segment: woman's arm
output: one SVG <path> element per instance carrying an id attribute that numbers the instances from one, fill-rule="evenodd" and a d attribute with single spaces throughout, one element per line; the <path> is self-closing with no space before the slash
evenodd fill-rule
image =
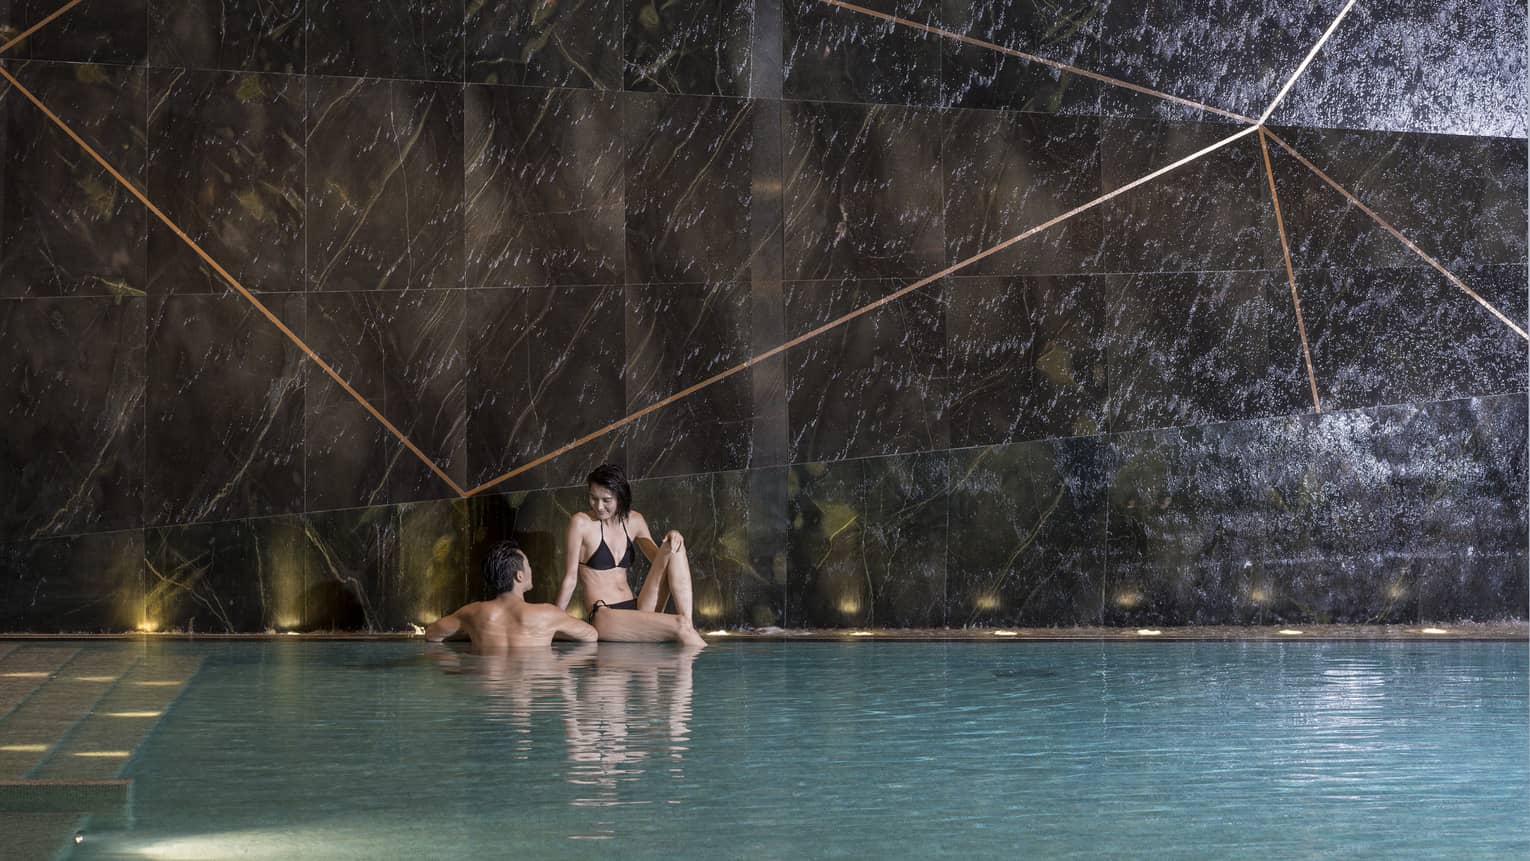
<path id="1" fill-rule="evenodd" d="M 578 580 L 578 571 L 581 540 L 579 519 L 584 515 L 577 513 L 570 517 L 565 536 L 564 565 L 564 572 L 556 604 L 559 609 L 566 611 L 571 600 Z"/>
<path id="2" fill-rule="evenodd" d="M 633 542 L 652 565 L 661 551 L 678 552 L 683 546 L 683 538 L 678 531 L 672 530 L 666 533 L 663 542 L 656 542 L 645 518 L 639 513 L 634 511 L 629 514 L 632 522 L 631 534 Z"/>

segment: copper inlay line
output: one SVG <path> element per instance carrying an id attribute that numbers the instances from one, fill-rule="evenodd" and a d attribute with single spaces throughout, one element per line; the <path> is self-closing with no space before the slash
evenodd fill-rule
<path id="1" fill-rule="evenodd" d="M 1288 243 L 1268 149 L 1264 137 L 1266 133 L 1261 126 L 1260 133 L 1260 144 L 1267 176 L 1293 302 L 1294 309 L 1315 411 L 1320 414 L 1321 408 L 1310 349 L 1304 323 L 1297 286 Z"/>
<path id="2" fill-rule="evenodd" d="M 603 436 L 689 395 L 736 374 L 902 297 L 998 252 L 1204 156 L 1257 130 L 1259 126 L 1251 125 L 1204 148 L 1026 230 L 980 252 L 806 332 L 780 345 L 681 390 L 659 401 L 605 426 L 471 489 L 465 495 L 475 495 L 517 475 Z"/>
<path id="3" fill-rule="evenodd" d="M 84 0 L 70 0 L 64 5 L 35 24 L 0 46 L 0 55 L 19 44 L 63 14 Z"/>
<path id="4" fill-rule="evenodd" d="M 0 73 L 11 85 L 44 114 L 163 223 L 241 296 L 274 325 L 317 365 L 450 487 L 460 496 L 463 492 L 459 485 L 373 406 L 283 322 L 138 189 L 1 65 Z"/>
<path id="5" fill-rule="evenodd" d="M 1164 100 L 1250 123 L 1260 122 L 1251 117 L 1159 91 L 1123 80 L 1046 58 L 907 19 L 838 0 L 817 0 L 822 3 L 926 32 L 935 35 L 1036 63 Z"/>
<path id="6" fill-rule="evenodd" d="M 1418 246 L 1382 217 L 1275 134 L 1266 130 L 1266 134 L 1298 161 L 1401 242 L 1406 247 L 1421 258 L 1521 337 L 1530 340 L 1525 329 L 1519 326 Z"/>
<path id="7" fill-rule="evenodd" d="M 1263 125 L 1269 118 L 1324 45 L 1330 38 L 1354 5 L 1357 0 L 1349 0 L 1317 42 L 1313 46 L 1279 92 L 1259 118 L 1258 123 Z"/>

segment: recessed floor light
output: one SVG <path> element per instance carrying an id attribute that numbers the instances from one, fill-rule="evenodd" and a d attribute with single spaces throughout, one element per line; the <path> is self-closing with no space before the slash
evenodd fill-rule
<path id="1" fill-rule="evenodd" d="M 1304 633 L 1303 631 L 1295 629 L 1282 629 L 1277 632 L 1283 635 L 1300 635 Z"/>
<path id="2" fill-rule="evenodd" d="M 1156 629 L 1139 629 L 1135 632 L 1141 636 L 1157 636 L 1161 634 L 1161 631 Z"/>

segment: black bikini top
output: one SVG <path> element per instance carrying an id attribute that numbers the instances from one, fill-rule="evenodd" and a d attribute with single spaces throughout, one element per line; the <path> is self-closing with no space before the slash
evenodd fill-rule
<path id="1" fill-rule="evenodd" d="M 600 524 L 601 532 L 601 538 L 599 544 L 588 560 L 582 564 L 593 570 L 610 570 L 616 568 L 630 569 L 634 563 L 633 545 L 623 520 L 622 527 L 628 538 L 628 544 L 620 562 L 614 561 L 612 553 L 604 539 L 603 528 L 603 523 Z"/>

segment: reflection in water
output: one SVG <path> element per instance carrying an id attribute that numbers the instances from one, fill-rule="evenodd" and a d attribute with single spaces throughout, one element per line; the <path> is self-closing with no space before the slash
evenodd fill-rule
<path id="1" fill-rule="evenodd" d="M 569 648 L 525 650 L 494 656 L 475 656 L 432 645 L 431 656 L 445 671 L 470 677 L 485 696 L 483 707 L 487 716 L 506 723 L 516 735 L 513 758 L 528 759 L 534 739 L 555 737 L 545 726 L 534 732 L 538 716 L 555 711 L 561 718 L 568 765 L 567 782 L 578 789 L 568 804 L 583 810 L 584 832 L 568 835 L 571 839 L 604 840 L 617 837 L 616 821 L 601 810 L 634 805 L 680 804 L 680 796 L 654 795 L 657 776 L 682 784 L 692 716 L 693 668 L 699 649 L 679 649 L 669 644 L 610 643 Z"/>

